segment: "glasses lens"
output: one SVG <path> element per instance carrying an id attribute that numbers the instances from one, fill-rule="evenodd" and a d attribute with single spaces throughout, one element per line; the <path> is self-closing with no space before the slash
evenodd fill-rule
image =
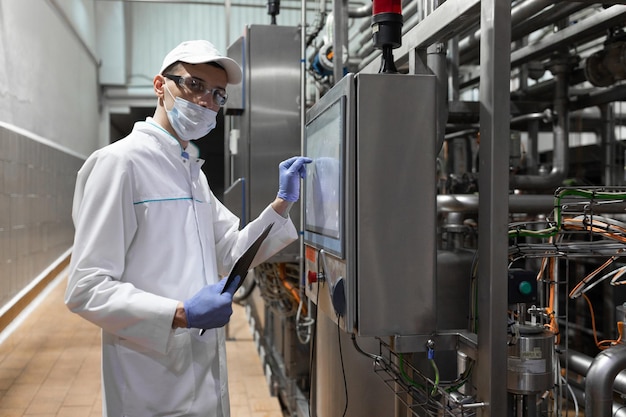
<path id="1" fill-rule="evenodd" d="M 219 90 L 215 89 L 213 92 L 213 96 L 214 102 L 220 106 L 223 106 L 226 102 L 228 98 L 228 94 Z"/>
<path id="2" fill-rule="evenodd" d="M 206 92 L 205 84 L 201 81 L 191 77 L 185 77 L 184 79 L 185 85 L 192 93 L 197 94 L 201 94 Z"/>
<path id="3" fill-rule="evenodd" d="M 202 97 L 209 93 L 213 98 L 214 103 L 222 107 L 226 102 L 228 98 L 228 94 L 223 90 L 216 88 L 210 90 L 206 88 L 204 83 L 202 81 L 192 77 L 174 76 L 176 75 L 166 74 L 166 77 L 175 81 L 182 87 L 183 86 L 193 94 Z"/>

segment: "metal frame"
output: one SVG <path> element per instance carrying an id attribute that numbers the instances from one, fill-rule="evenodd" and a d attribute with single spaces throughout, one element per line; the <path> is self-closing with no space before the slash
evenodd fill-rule
<path id="1" fill-rule="evenodd" d="M 459 34 L 461 30 L 480 20 L 481 35 L 480 44 L 481 63 L 480 72 L 480 126 L 481 138 L 480 161 L 480 183 L 479 218 L 490 220 L 480 222 L 478 255 L 480 259 L 478 272 L 479 280 L 479 314 L 481 321 L 478 333 L 478 357 L 484 359 L 478 361 L 478 373 L 483 376 L 477 380 L 477 401 L 484 403 L 484 407 L 478 410 L 478 416 L 502 416 L 507 414 L 507 397 L 506 386 L 500 382 L 506 380 L 507 359 L 506 348 L 506 296 L 506 280 L 499 279 L 507 273 L 507 247 L 501 244 L 507 237 L 508 213 L 508 159 L 500 156 L 508 154 L 509 140 L 498 140 L 509 137 L 510 98 L 511 36 L 511 3 L 506 0 L 447 0 L 427 16 L 403 37 L 403 45 L 394 51 L 395 60 L 399 61 L 419 59 L 426 48 L 435 42 L 444 42 Z M 371 61 L 362 66 L 362 72 L 371 73 L 377 71 L 378 63 Z M 422 66 L 409 63 L 412 71 L 423 71 Z"/>

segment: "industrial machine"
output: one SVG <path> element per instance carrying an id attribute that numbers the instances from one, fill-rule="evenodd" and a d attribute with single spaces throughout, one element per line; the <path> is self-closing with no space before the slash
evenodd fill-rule
<path id="1" fill-rule="evenodd" d="M 229 90 L 229 101 L 224 110 L 227 117 L 226 158 L 225 165 L 227 182 L 224 195 L 224 203 L 242 219 L 242 225 L 259 215 L 276 196 L 278 185 L 278 164 L 291 156 L 300 154 L 301 143 L 299 102 L 300 33 L 297 27 L 270 25 L 248 25 L 242 35 L 228 49 L 228 55 L 242 66 L 244 77 L 243 82 Z M 309 379 L 308 365 L 309 349 L 308 344 L 299 342 L 295 322 L 300 300 L 298 288 L 300 247 L 296 244 L 292 244 L 252 272 L 254 280 L 246 279 L 246 285 L 236 294 L 235 299 L 246 304 L 259 351 L 266 368 L 272 391 L 280 395 L 289 407 L 297 407 L 308 391 Z M 300 205 L 296 202 L 289 213 L 295 225 L 300 224 Z"/>
<path id="2" fill-rule="evenodd" d="M 309 111 L 305 137 L 304 154 L 314 160 L 307 170 L 303 196 L 305 206 L 304 231 L 307 295 L 314 300 L 329 299 L 329 304 L 322 302 L 316 303 L 346 331 L 365 336 L 381 336 L 428 333 L 436 330 L 434 278 L 435 252 L 435 225 L 415 220 L 435 217 L 435 161 L 434 154 L 435 112 L 429 102 L 435 99 L 435 78 L 430 75 L 372 74 L 354 75 L 348 74 Z M 412 91 L 421 91 L 423 96 L 418 99 Z M 380 102 L 389 104 L 381 108 Z"/>
<path id="3" fill-rule="evenodd" d="M 283 403 L 286 415 L 308 417 L 363 416 L 626 417 L 623 336 L 626 272 L 626 192 L 623 149 L 626 58 L 623 46 L 626 5 L 614 2 L 462 0 L 426 1 L 373 1 L 358 7 L 341 2 L 319 2 L 314 23 L 300 27 L 250 27 L 228 52 L 245 66 L 240 104 L 229 102 L 230 206 L 252 217 L 271 198 L 255 192 L 255 182 L 240 188 L 272 159 L 299 153 L 313 158 L 304 179 L 297 222 L 301 225 L 302 242 L 254 271 L 257 285 L 245 299 L 271 386 Z M 279 139 L 287 126 L 298 132 Z M 266 105 L 275 96 L 286 105 Z M 303 16 L 311 12 L 309 2 L 303 2 Z M 268 69 L 282 77 L 268 78 Z"/>

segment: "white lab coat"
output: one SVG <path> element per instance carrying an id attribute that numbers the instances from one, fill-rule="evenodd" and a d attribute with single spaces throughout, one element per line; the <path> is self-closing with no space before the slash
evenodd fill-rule
<path id="1" fill-rule="evenodd" d="M 256 220 L 239 232 L 239 219 L 221 204 L 210 190 L 195 147 L 189 146 L 190 159 L 184 159 L 179 143 L 149 117 L 145 122 L 137 122 L 130 136 L 97 151 L 89 157 L 78 173 L 72 214 L 76 230 L 65 301 L 70 309 L 102 328 L 103 415 L 112 417 L 197 416 L 229 417 L 230 413 L 226 369 L 224 328 L 212 329 L 199 336 L 198 329 L 172 329 L 171 325 L 177 304 L 192 296 L 205 285 L 214 283 L 227 274 L 235 261 L 268 223 L 276 223 L 253 263 L 258 264 L 297 239 L 297 232 L 291 221 L 282 217 L 268 206 Z"/>

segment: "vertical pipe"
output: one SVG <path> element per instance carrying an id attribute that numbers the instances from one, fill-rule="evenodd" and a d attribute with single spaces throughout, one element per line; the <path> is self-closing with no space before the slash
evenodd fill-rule
<path id="1" fill-rule="evenodd" d="M 459 55 L 459 37 L 455 35 L 449 42 L 448 46 L 450 58 L 450 66 L 449 75 L 451 92 L 449 95 L 449 99 L 453 101 L 458 101 L 460 97 Z"/>
<path id="2" fill-rule="evenodd" d="M 434 10 L 436 8 L 436 4 L 437 0 L 423 0 L 423 16 L 425 17 L 431 14 Z"/>
<path id="3" fill-rule="evenodd" d="M 437 82 L 437 113 L 436 136 L 436 153 L 439 153 L 443 144 L 445 133 L 445 129 L 448 117 L 448 75 L 446 53 L 446 48 L 444 43 L 440 42 L 435 42 L 427 48 L 427 65 L 432 72 L 436 76 Z M 439 5 L 446 0 L 425 0 L 425 10 L 427 15 L 431 14 Z"/>
<path id="4" fill-rule="evenodd" d="M 555 119 L 553 131 L 553 165 L 550 173 L 546 175 L 521 175 L 511 176 L 510 181 L 511 188 L 528 189 L 536 188 L 551 189 L 560 186 L 568 174 L 569 166 L 569 111 L 568 107 L 569 101 L 568 95 L 569 77 L 575 57 L 571 57 L 567 55 L 554 57 L 550 70 L 553 73 L 555 81 L 555 92 L 554 107 Z"/>
<path id="5" fill-rule="evenodd" d="M 538 172 L 538 168 L 539 154 L 538 150 L 539 130 L 539 120 L 534 119 L 528 122 L 528 138 L 526 150 L 526 161 L 527 171 L 529 175 L 536 175 Z"/>
<path id="6" fill-rule="evenodd" d="M 568 103 L 569 105 L 569 74 L 571 70 L 569 63 L 563 65 L 557 64 L 552 70 L 555 76 L 556 84 L 556 95 L 554 104 L 554 108 L 557 114 L 557 122 L 554 128 L 555 142 L 553 153 L 553 165 L 561 168 L 561 179 L 565 178 L 569 169 L 569 136 L 570 128 Z M 557 177 L 558 169 L 552 168 L 553 176 Z"/>
<path id="7" fill-rule="evenodd" d="M 436 153 L 439 152 L 443 144 L 445 133 L 445 129 L 448 117 L 448 86 L 447 65 L 445 43 L 437 42 L 427 48 L 427 65 L 437 78 L 437 114 L 436 137 Z"/>
<path id="8" fill-rule="evenodd" d="M 225 14 L 225 44 L 227 48 L 230 44 L 230 40 L 231 12 L 231 0 L 225 0 L 224 4 Z"/>
<path id="9" fill-rule="evenodd" d="M 418 22 L 420 22 L 424 19 L 425 15 L 424 8 L 424 2 L 418 0 L 417 5 L 417 10 L 416 12 L 418 16 L 418 18 L 417 16 Z"/>
<path id="10" fill-rule="evenodd" d="M 522 395 L 515 395 L 514 398 L 515 398 L 516 408 L 516 416 L 514 417 L 525 417 L 524 414 L 524 396 Z"/>
<path id="11" fill-rule="evenodd" d="M 301 4 L 300 43 L 300 119 L 300 152 L 304 153 L 304 143 L 307 105 L 306 104 L 306 26 L 306 0 L 302 0 Z M 304 257 L 304 246 L 300 241 L 300 256 L 299 260 L 301 300 L 309 299 L 304 294 L 305 283 L 304 270 L 305 272 Z M 300 231 L 304 231 L 304 217 L 305 213 L 303 200 L 300 198 Z M 306 312 L 310 312 L 309 308 Z"/>
<path id="12" fill-rule="evenodd" d="M 223 111 L 224 117 L 224 127 L 225 131 L 224 140 L 224 151 L 225 155 L 230 155 L 228 158 L 224 157 L 225 163 L 224 171 L 225 177 L 225 188 L 227 188 L 234 183 L 234 168 L 233 157 L 230 153 L 230 134 L 232 126 L 232 118 L 226 116 Z M 225 0 L 224 4 L 225 18 L 225 46 L 227 50 L 230 45 L 231 9 L 231 0 Z"/>
<path id="13" fill-rule="evenodd" d="M 508 176 L 510 85 L 511 3 L 507 0 L 482 0 L 481 4 L 480 87 L 480 171 L 479 229 L 478 308 L 479 325 L 478 330 L 478 362 L 477 401 L 486 403 L 486 407 L 479 410 L 480 417 L 507 416 L 507 400 L 506 385 L 501 382 L 506 380 L 507 361 L 506 344 L 506 322 L 507 300 L 502 296 L 507 290 L 507 272 Z"/>
<path id="14" fill-rule="evenodd" d="M 304 148 L 304 141 L 306 118 L 306 43 L 306 26 L 307 28 L 306 19 L 306 0 L 301 1 L 301 9 L 300 44 L 300 123 L 300 138 L 301 152 Z M 300 219 L 303 219 L 302 215 Z"/>
<path id="15" fill-rule="evenodd" d="M 614 161 L 616 160 L 615 156 L 616 149 L 614 137 L 614 126 L 615 122 L 613 108 L 611 103 L 606 103 L 600 106 L 602 126 L 601 127 L 601 142 L 604 150 L 603 154 L 604 170 L 604 179 L 603 184 L 610 186 L 611 185 L 618 185 Z"/>
<path id="16" fill-rule="evenodd" d="M 347 37 L 344 32 L 347 30 L 346 18 L 347 10 L 347 0 L 333 0 L 333 71 L 334 83 L 337 83 L 343 76 L 343 71 L 344 65 L 343 61 L 344 51 L 344 44 Z"/>

